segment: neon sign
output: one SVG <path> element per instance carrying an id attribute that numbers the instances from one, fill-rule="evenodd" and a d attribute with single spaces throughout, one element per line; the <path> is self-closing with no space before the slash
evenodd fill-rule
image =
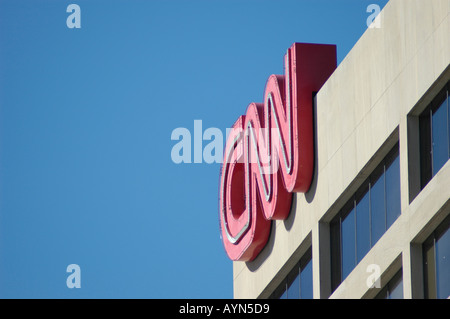
<path id="1" fill-rule="evenodd" d="M 266 245 L 270 233 L 271 221 L 286 219 L 290 212 L 293 192 L 307 192 L 312 180 L 314 165 L 313 94 L 317 92 L 336 68 L 336 46 L 332 45 L 294 43 L 287 51 L 285 58 L 285 75 L 271 75 L 266 84 L 263 103 L 251 103 L 248 107 L 245 115 L 239 117 L 232 127 L 226 143 L 220 179 L 219 210 L 221 234 L 225 249 L 230 259 L 237 261 L 252 261 Z"/>

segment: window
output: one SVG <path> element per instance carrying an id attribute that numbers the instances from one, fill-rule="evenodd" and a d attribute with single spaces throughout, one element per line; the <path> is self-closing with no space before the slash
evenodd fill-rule
<path id="1" fill-rule="evenodd" d="M 375 298 L 376 299 L 403 299 L 403 288 L 402 271 L 400 270 L 378 294 Z"/>
<path id="2" fill-rule="evenodd" d="M 450 295 L 450 233 L 449 229 L 450 223 L 450 214 L 430 237 L 424 242 L 423 247 L 424 278 L 425 298 L 434 299 L 447 299 Z"/>
<path id="3" fill-rule="evenodd" d="M 332 286 L 333 290 L 344 280 L 399 216 L 401 212 L 400 203 L 400 176 L 398 142 L 378 167 L 374 171 L 332 221 L 330 225 L 332 276 Z"/>
<path id="4" fill-rule="evenodd" d="M 431 179 L 444 165 L 450 157 L 450 120 L 449 91 L 450 81 L 444 88 L 435 98 L 432 102 L 422 113 L 419 118 L 420 150 L 421 188 L 423 188 Z"/>
<path id="5" fill-rule="evenodd" d="M 313 299 L 312 270 L 311 250 L 310 249 L 296 265 L 286 278 L 282 282 L 282 283 L 276 290 L 273 294 L 271 298 L 280 299 Z"/>

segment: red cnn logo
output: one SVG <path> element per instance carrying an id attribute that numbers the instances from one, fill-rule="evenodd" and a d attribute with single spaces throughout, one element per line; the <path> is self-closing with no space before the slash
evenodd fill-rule
<path id="1" fill-rule="evenodd" d="M 288 218 L 290 210 L 293 192 L 307 192 L 311 183 L 314 167 L 313 94 L 317 92 L 336 68 L 336 46 L 330 45 L 295 43 L 289 48 L 285 57 L 285 75 L 271 75 L 267 81 L 264 96 L 264 103 L 251 103 L 248 107 L 245 115 L 239 117 L 232 127 L 225 146 L 223 164 L 221 169 L 219 202 L 220 228 L 225 249 L 230 259 L 237 261 L 252 261 L 264 247 L 268 239 L 272 220 Z"/>

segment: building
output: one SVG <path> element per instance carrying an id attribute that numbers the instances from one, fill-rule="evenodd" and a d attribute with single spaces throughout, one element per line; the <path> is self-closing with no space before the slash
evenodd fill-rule
<path id="1" fill-rule="evenodd" d="M 450 291 L 450 110 L 449 102 L 450 78 L 450 0 L 391 0 L 381 12 L 381 27 L 368 29 L 315 96 L 315 167 L 312 185 L 308 192 L 295 194 L 290 214 L 287 219 L 273 222 L 268 243 L 253 262 L 233 262 L 234 298 L 448 298 Z"/>

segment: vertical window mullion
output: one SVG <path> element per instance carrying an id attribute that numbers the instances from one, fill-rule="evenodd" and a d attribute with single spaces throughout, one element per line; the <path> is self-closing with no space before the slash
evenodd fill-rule
<path id="1" fill-rule="evenodd" d="M 433 120 L 432 115 L 433 117 L 432 108 L 431 106 L 430 108 L 430 144 L 431 148 L 430 146 L 431 164 L 430 162 L 431 168 L 431 178 L 434 177 L 434 173 L 433 160 L 434 162 L 433 155 Z"/>
<path id="2" fill-rule="evenodd" d="M 436 234 L 434 231 L 433 236 L 433 246 L 434 264 L 434 277 L 433 275 L 434 280 L 435 294 L 437 300 L 439 298 L 438 293 L 439 291 L 438 286 L 439 282 L 438 284 L 437 264 L 438 260 L 437 259 L 436 242 Z"/>
<path id="3" fill-rule="evenodd" d="M 369 177 L 369 186 L 368 190 L 369 194 L 369 247 L 371 248 L 373 247 L 372 242 L 372 207 L 371 190 L 372 184 L 371 177 Z"/>
<path id="4" fill-rule="evenodd" d="M 450 108 L 449 93 L 448 86 L 447 89 L 447 125 L 447 131 L 448 151 L 448 158 L 450 158 Z"/>
<path id="5" fill-rule="evenodd" d="M 389 209 L 387 200 L 392 198 L 396 199 L 396 194 L 391 196 L 389 185 L 390 181 L 397 182 L 394 175 L 390 174 L 388 180 L 386 176 L 388 169 L 388 164 L 393 160 L 398 166 L 398 143 L 387 154 L 363 183 L 352 195 L 339 211 L 330 223 L 331 242 L 332 284 L 332 290 L 334 291 L 352 271 L 387 230 L 388 221 L 391 222 L 391 218 L 388 215 Z M 398 216 L 393 216 L 394 221 Z M 349 215 L 354 213 L 354 217 Z M 354 239 L 354 243 L 350 242 Z"/>
<path id="6" fill-rule="evenodd" d="M 298 269 L 299 285 L 298 287 L 299 291 L 299 299 L 303 299 L 302 298 L 301 292 L 302 294 L 301 285 L 301 280 L 302 282 L 301 275 L 301 264 L 299 264 Z"/>
<path id="7" fill-rule="evenodd" d="M 340 232 L 340 236 L 339 241 L 340 239 L 340 246 L 339 244 L 340 250 L 339 254 L 340 256 L 340 278 L 339 282 L 342 282 L 343 278 L 343 257 L 342 240 L 342 215 L 340 212 L 339 222 Z"/>
<path id="8" fill-rule="evenodd" d="M 386 162 L 384 159 L 383 170 L 383 176 L 384 192 L 383 190 L 384 196 L 384 232 L 386 232 L 387 228 L 387 202 L 386 185 Z"/>
<path id="9" fill-rule="evenodd" d="M 354 265 L 356 266 L 358 262 L 357 259 L 357 216 L 356 199 L 356 195 L 354 195 L 353 203 L 354 217 Z"/>

